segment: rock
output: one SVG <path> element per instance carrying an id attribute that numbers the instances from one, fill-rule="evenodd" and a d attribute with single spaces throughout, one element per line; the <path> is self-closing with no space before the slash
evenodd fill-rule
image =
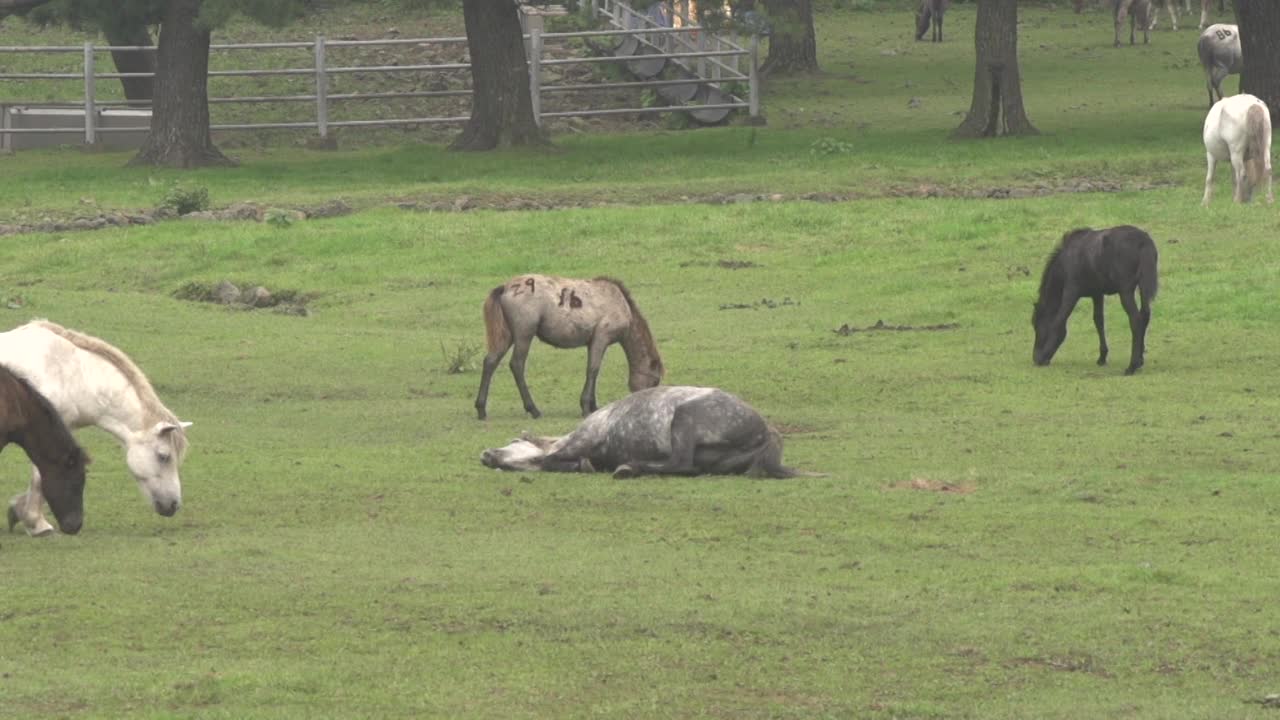
<path id="1" fill-rule="evenodd" d="M 252 307 L 259 308 L 272 306 L 275 303 L 272 295 L 264 286 L 255 286 L 242 291 L 239 298 L 241 302 Z"/>
<path id="2" fill-rule="evenodd" d="M 241 296 L 241 292 L 239 288 L 229 281 L 223 279 L 213 290 L 213 297 L 215 301 L 224 304 L 230 304 L 238 301 Z"/>

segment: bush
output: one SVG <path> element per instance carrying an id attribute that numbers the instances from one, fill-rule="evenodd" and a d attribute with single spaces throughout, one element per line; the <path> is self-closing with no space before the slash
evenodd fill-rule
<path id="1" fill-rule="evenodd" d="M 171 209 L 181 215 L 204 210 L 209 207 L 209 196 L 208 189 L 202 186 L 190 187 L 179 184 L 168 189 L 159 207 Z"/>

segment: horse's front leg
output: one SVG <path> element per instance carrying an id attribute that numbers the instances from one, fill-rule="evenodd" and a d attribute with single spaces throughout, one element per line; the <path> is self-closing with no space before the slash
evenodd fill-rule
<path id="1" fill-rule="evenodd" d="M 533 337 L 515 338 L 510 368 L 513 375 L 525 409 L 534 419 L 539 418 L 541 414 L 532 398 L 525 379 L 525 369 L 526 361 Z"/>
<path id="2" fill-rule="evenodd" d="M 1213 192 L 1213 185 L 1216 163 L 1215 157 L 1211 152 L 1207 154 L 1207 171 L 1205 184 L 1205 188 L 1202 200 L 1202 206 L 1207 207 L 1210 203 Z"/>
<path id="3" fill-rule="evenodd" d="M 44 518 L 42 511 L 43 499 L 39 472 L 33 465 L 31 482 L 28 492 L 14 496 L 10 502 L 7 515 L 9 532 L 12 532 L 15 526 L 21 522 L 29 535 L 33 537 L 41 537 L 51 534 L 55 528 Z"/>
<path id="4" fill-rule="evenodd" d="M 604 355 L 609 343 L 603 332 L 597 331 L 592 337 L 588 345 L 588 360 L 586 374 L 586 378 L 580 399 L 580 405 L 583 416 L 587 416 L 597 409 L 596 390 L 598 375 L 601 369 Z"/>
<path id="5" fill-rule="evenodd" d="M 1131 361 L 1128 367 L 1125 371 L 1125 375 L 1131 375 L 1137 372 L 1144 364 L 1145 334 L 1149 321 L 1149 316 L 1141 312 L 1135 302 L 1132 289 L 1122 290 L 1119 294 L 1123 307 L 1128 315 L 1132 337 Z"/>
<path id="6" fill-rule="evenodd" d="M 1104 366 L 1107 360 L 1109 349 L 1106 341 L 1104 323 L 1104 295 L 1095 295 L 1092 297 L 1094 313 L 1093 313 L 1095 326 L 1097 330 L 1099 338 L 1099 357 L 1096 363 L 1100 366 Z"/>

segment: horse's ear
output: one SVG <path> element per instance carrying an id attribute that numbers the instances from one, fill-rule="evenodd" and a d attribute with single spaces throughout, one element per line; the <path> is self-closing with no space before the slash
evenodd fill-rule
<path id="1" fill-rule="evenodd" d="M 164 436 L 180 429 L 184 429 L 193 423 L 180 421 L 179 423 L 156 423 L 155 432 L 160 436 Z"/>

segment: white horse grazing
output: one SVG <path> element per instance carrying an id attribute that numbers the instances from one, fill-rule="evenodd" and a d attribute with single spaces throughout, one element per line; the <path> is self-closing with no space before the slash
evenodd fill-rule
<path id="1" fill-rule="evenodd" d="M 1203 139 L 1207 155 L 1208 167 L 1202 205 L 1207 206 L 1211 200 L 1216 162 L 1230 160 L 1233 171 L 1233 200 L 1241 203 L 1248 202 L 1258 185 L 1265 184 L 1267 203 L 1273 202 L 1271 153 L 1271 127 L 1269 111 L 1265 103 L 1255 96 L 1243 93 L 1217 101 L 1210 110 L 1204 124 Z"/>
<path id="2" fill-rule="evenodd" d="M 181 505 L 181 489 L 178 469 L 188 446 L 184 431 L 191 423 L 183 422 L 161 403 L 145 375 L 123 352 L 104 341 L 41 319 L 0 334 L 0 363 L 23 377 L 51 402 L 69 428 L 97 425 L 117 438 L 125 448 L 126 463 L 157 513 L 166 517 L 175 514 Z M 30 535 L 41 536 L 54 530 L 43 515 L 40 476 L 34 469 L 30 490 L 11 499 L 8 511 L 9 530 L 21 520 Z"/>

